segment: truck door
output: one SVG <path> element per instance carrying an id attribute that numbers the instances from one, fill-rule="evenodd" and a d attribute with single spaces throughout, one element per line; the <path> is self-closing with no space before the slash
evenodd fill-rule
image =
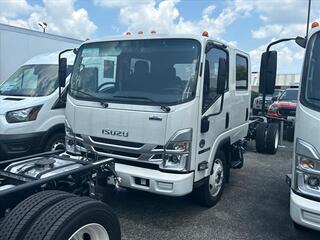
<path id="1" fill-rule="evenodd" d="M 202 98 L 201 109 L 201 119 L 202 119 L 211 114 L 215 114 L 208 118 L 209 122 L 209 129 L 207 132 L 201 133 L 201 127 L 199 128 L 198 135 L 198 145 L 196 155 L 197 153 L 197 160 L 196 169 L 198 169 L 200 163 L 207 162 L 215 156 L 211 156 L 213 151 L 212 147 L 214 143 L 218 136 L 229 128 L 229 121 L 226 115 L 226 110 L 227 106 L 226 103 L 229 99 L 229 55 L 228 50 L 222 47 L 218 46 L 214 46 L 207 52 L 204 64 L 205 64 L 205 69 L 203 75 Z M 220 111 L 222 96 L 217 94 L 217 84 L 219 64 L 219 59 L 223 58 L 227 64 L 227 79 L 225 89 L 224 102 L 223 107 L 221 113 Z M 205 171 L 201 171 L 196 173 L 196 181 L 200 179 L 205 176 Z"/>

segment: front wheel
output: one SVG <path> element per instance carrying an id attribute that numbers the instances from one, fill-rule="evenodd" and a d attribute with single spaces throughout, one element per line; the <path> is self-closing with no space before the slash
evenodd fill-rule
<path id="1" fill-rule="evenodd" d="M 196 201 L 197 201 L 202 205 L 208 207 L 212 207 L 216 205 L 219 201 L 221 197 L 224 188 L 226 175 L 226 161 L 225 154 L 221 151 L 219 151 L 216 155 L 214 160 L 210 174 L 210 176 L 206 179 L 204 184 L 200 187 L 194 190 L 194 197 Z"/>
<path id="2" fill-rule="evenodd" d="M 47 152 L 48 151 L 65 150 L 65 134 L 63 133 L 56 133 L 49 137 L 49 138 L 45 146 L 45 149 L 43 149 Z"/>

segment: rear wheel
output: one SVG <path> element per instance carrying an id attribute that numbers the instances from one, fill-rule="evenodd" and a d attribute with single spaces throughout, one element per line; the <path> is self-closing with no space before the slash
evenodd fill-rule
<path id="1" fill-rule="evenodd" d="M 15 240 L 24 239 L 24 235 L 28 229 L 41 213 L 50 207 L 54 204 L 64 199 L 69 198 L 75 196 L 75 195 L 61 191 L 56 191 L 43 191 L 32 195 L 20 203 L 5 217 L 0 226 L 0 235 L 3 239 L 10 240 Z"/>
<path id="2" fill-rule="evenodd" d="M 256 145 L 256 151 L 259 153 L 265 153 L 266 151 L 266 132 L 268 123 L 262 122 L 258 124 L 256 130 L 256 139 L 255 137 Z"/>
<path id="3" fill-rule="evenodd" d="M 210 174 L 210 176 L 206 179 L 204 184 L 200 187 L 194 190 L 194 199 L 202 205 L 208 207 L 212 207 L 216 205 L 220 199 L 224 188 L 226 176 L 226 160 L 225 155 L 222 151 L 218 151 L 216 155 L 213 164 Z"/>
<path id="4" fill-rule="evenodd" d="M 49 138 L 45 147 L 45 151 L 66 150 L 65 149 L 65 134 L 63 133 L 55 133 Z"/>
<path id="5" fill-rule="evenodd" d="M 274 154 L 277 152 L 279 141 L 279 125 L 275 123 L 270 123 L 268 126 L 266 133 L 266 152 L 270 154 Z"/>
<path id="6" fill-rule="evenodd" d="M 110 207 L 103 203 L 86 197 L 72 197 L 59 202 L 49 208 L 39 216 L 32 226 L 31 225 L 24 239 L 31 240 L 76 240 L 80 239 L 87 240 L 121 240 L 120 224 L 116 216 L 113 212 Z"/>

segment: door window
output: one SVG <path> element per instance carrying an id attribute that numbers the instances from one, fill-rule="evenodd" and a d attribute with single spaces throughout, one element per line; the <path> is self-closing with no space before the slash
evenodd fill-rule
<path id="1" fill-rule="evenodd" d="M 213 48 L 207 53 L 205 63 L 204 81 L 203 92 L 203 99 L 202 112 L 204 112 L 216 101 L 219 96 L 217 93 L 217 83 L 218 75 L 219 63 L 219 59 L 222 58 L 226 60 L 227 63 L 228 61 L 228 55 L 226 51 L 222 49 L 218 48 Z M 226 88 L 227 89 L 228 87 L 228 81 L 227 79 Z"/>
<path id="2" fill-rule="evenodd" d="M 247 90 L 248 88 L 248 60 L 246 57 L 239 55 L 237 55 L 236 58 L 236 89 L 239 90 Z"/>

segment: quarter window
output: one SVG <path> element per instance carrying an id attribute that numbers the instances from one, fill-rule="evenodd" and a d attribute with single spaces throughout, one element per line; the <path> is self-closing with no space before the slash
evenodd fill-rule
<path id="1" fill-rule="evenodd" d="M 248 88 L 248 60 L 246 57 L 239 55 L 237 55 L 236 58 L 236 89 L 239 90 L 247 90 Z"/>

